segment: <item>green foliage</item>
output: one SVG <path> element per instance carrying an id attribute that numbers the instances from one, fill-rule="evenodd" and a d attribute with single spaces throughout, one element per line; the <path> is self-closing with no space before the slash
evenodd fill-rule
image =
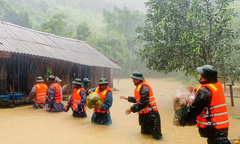
<path id="1" fill-rule="evenodd" d="M 175 74 L 176 77 L 173 77 L 178 81 L 179 81 L 183 83 L 186 89 L 188 89 L 189 85 L 194 86 L 196 89 L 199 84 L 198 79 L 198 77 L 191 76 L 187 76 L 183 73 L 182 72 L 178 72 L 176 73 Z"/>
<path id="2" fill-rule="evenodd" d="M 65 36 L 70 34 L 70 36 L 72 32 L 66 31 L 67 19 L 66 21 L 67 16 L 65 14 L 61 13 L 56 13 L 58 14 L 54 14 L 50 19 L 45 21 L 45 22 L 41 24 L 41 28 L 43 32 L 45 32 L 60 36 Z"/>
<path id="3" fill-rule="evenodd" d="M 126 45 L 129 51 L 129 57 L 131 57 L 130 61 L 127 63 L 133 63 L 132 67 L 125 69 L 128 65 L 121 67 L 123 68 L 122 73 L 123 75 L 128 76 L 134 71 L 136 70 L 140 71 L 144 73 L 149 73 L 149 75 L 153 74 L 147 70 L 145 65 L 141 62 L 136 60 L 136 56 L 135 52 L 143 48 L 142 44 L 139 42 L 135 41 L 135 35 L 136 37 L 135 29 L 139 26 L 143 26 L 145 17 L 143 14 L 138 11 L 132 11 L 127 8 L 126 7 L 122 9 L 116 6 L 115 5 L 113 11 L 111 11 L 103 10 L 103 14 L 104 20 L 102 20 L 106 23 L 106 27 L 107 31 L 116 31 L 124 35 L 124 36 L 126 40 Z"/>
<path id="4" fill-rule="evenodd" d="M 106 56 L 111 59 L 115 61 L 117 61 L 119 66 L 124 68 L 125 69 L 131 69 L 132 65 L 133 67 L 132 62 L 131 53 L 128 49 L 126 45 L 126 41 L 125 36 L 116 31 L 110 31 L 102 30 L 101 33 L 94 37 L 88 37 L 86 42 L 93 47 Z"/>
<path id="5" fill-rule="evenodd" d="M 138 55 L 141 60 L 146 60 L 148 68 L 156 71 L 168 73 L 174 71 L 182 71 L 186 74 L 192 75 L 196 74 L 196 67 L 208 64 L 214 65 L 219 71 L 221 75 L 231 75 L 229 70 L 236 68 L 238 65 L 235 60 L 231 56 L 233 51 L 239 49 L 239 47 L 233 43 L 236 38 L 236 34 L 232 27 L 232 15 L 234 15 L 233 9 L 229 8 L 229 5 L 233 0 L 215 0 L 214 2 L 209 0 L 183 0 L 179 1 L 173 0 L 168 1 L 160 0 L 151 0 L 145 4 L 148 7 L 146 23 L 144 27 L 140 27 L 136 30 L 139 34 L 137 41 L 146 42 L 145 48 L 139 51 Z"/>
<path id="6" fill-rule="evenodd" d="M 90 36 L 91 34 L 91 33 L 86 21 L 82 22 L 77 26 L 77 33 L 76 37 L 79 41 L 80 40 L 86 41 L 86 38 Z"/>
<path id="7" fill-rule="evenodd" d="M 0 19 L 4 21 L 12 23 L 18 25 L 28 28 L 32 28 L 32 24 L 29 18 L 28 13 L 21 11 L 17 12 L 12 8 L 10 4 L 4 1 L 0 0 Z"/>
<path id="8" fill-rule="evenodd" d="M 121 9 L 116 6 L 114 6 L 113 12 L 107 11 L 105 8 L 103 11 L 104 22 L 107 24 L 107 29 L 110 30 L 116 30 L 124 34 L 125 35 L 130 36 L 134 34 L 135 30 L 138 26 L 142 26 L 144 23 L 144 15 L 138 11 L 132 11 L 125 7 L 122 9 Z"/>
<path id="9" fill-rule="evenodd" d="M 121 9 L 116 6 L 114 6 L 114 8 L 112 12 L 108 11 L 105 8 L 103 11 L 104 22 L 107 24 L 106 28 L 111 31 L 112 30 L 119 31 L 117 32 L 123 33 L 127 40 L 127 45 L 130 50 L 131 50 L 132 54 L 136 53 L 134 52 L 140 49 L 140 44 L 134 40 L 136 35 L 135 30 L 138 26 L 143 26 L 144 24 L 144 15 L 138 11 L 132 11 L 125 7 L 126 8 Z"/>

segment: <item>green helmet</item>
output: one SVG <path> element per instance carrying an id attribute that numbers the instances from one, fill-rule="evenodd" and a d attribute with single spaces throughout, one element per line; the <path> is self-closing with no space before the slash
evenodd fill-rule
<path id="1" fill-rule="evenodd" d="M 73 82 L 73 83 L 78 85 L 82 85 L 82 80 L 80 78 L 76 78 Z"/>
<path id="2" fill-rule="evenodd" d="M 87 78 L 85 78 L 84 77 L 83 82 L 89 82 L 91 81 Z"/>
<path id="3" fill-rule="evenodd" d="M 55 82 L 55 77 L 52 75 L 50 75 L 47 79 L 47 81 L 51 82 Z"/>
<path id="4" fill-rule="evenodd" d="M 217 77 L 218 73 L 214 66 L 210 65 L 205 65 L 202 67 L 198 67 L 197 70 L 200 75 L 204 78 L 210 82 L 217 82 Z"/>
<path id="5" fill-rule="evenodd" d="M 130 77 L 131 78 L 140 80 L 144 80 L 143 74 L 137 71 L 134 71 Z"/>
<path id="6" fill-rule="evenodd" d="M 105 78 L 101 78 L 99 81 L 99 85 L 102 84 L 108 84 L 108 80 Z"/>
<path id="7" fill-rule="evenodd" d="M 40 75 L 38 78 L 37 76 L 36 82 L 43 82 L 44 81 L 42 77 Z"/>

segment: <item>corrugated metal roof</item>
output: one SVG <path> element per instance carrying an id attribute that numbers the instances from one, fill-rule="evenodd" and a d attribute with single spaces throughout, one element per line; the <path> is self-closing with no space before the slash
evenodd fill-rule
<path id="1" fill-rule="evenodd" d="M 120 69 L 120 67 L 113 62 L 102 54 L 87 44 L 86 42 L 57 36 L 37 31 L 29 29 L 2 21 L 0 21 L 0 42 L 3 44 L 0 44 L 0 51 L 3 51 L 23 54 L 27 54 L 35 56 L 51 58 L 67 61 L 84 65 L 101 67 L 112 68 Z"/>

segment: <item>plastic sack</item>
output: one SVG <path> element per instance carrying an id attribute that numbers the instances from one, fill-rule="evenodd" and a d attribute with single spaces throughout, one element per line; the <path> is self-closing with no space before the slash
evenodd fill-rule
<path id="1" fill-rule="evenodd" d="M 87 105 L 88 108 L 91 109 L 96 107 L 97 106 L 102 104 L 103 102 L 101 97 L 95 92 L 91 92 L 88 96 L 86 101 Z"/>
<path id="2" fill-rule="evenodd" d="M 182 87 L 179 87 L 176 91 L 174 96 L 173 99 L 173 103 L 174 115 L 173 122 L 174 126 L 175 124 L 174 120 L 177 119 L 182 116 L 183 113 L 187 111 L 187 109 L 193 102 L 195 98 L 195 92 L 191 93 L 186 89 Z"/>

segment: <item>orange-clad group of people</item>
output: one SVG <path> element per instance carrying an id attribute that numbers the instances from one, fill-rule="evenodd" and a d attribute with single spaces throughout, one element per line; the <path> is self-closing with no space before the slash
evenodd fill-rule
<path id="1" fill-rule="evenodd" d="M 196 121 L 199 128 L 199 132 L 201 136 L 207 138 L 208 144 L 230 144 L 228 137 L 228 129 L 229 125 L 227 109 L 225 98 L 221 83 L 217 79 L 218 72 L 212 65 L 206 65 L 205 66 L 197 68 L 199 75 L 199 82 L 201 85 L 197 90 L 193 86 L 189 86 L 189 92 L 195 92 L 195 100 L 183 114 L 181 117 L 175 120 L 176 126 L 184 126 L 192 121 Z M 91 119 L 91 121 L 98 124 L 107 125 L 112 124 L 110 113 L 110 107 L 112 106 L 113 98 L 111 89 L 108 86 L 108 82 L 106 78 L 101 78 L 99 81 L 99 85 L 95 88 L 87 89 L 82 87 L 82 83 L 81 79 L 77 78 L 73 81 L 75 88 L 69 101 L 65 106 L 61 103 L 62 99 L 62 91 L 65 87 L 62 88 L 59 83 L 60 79 L 51 75 L 48 79 L 50 85 L 49 89 L 44 83 L 42 78 L 38 76 L 36 83 L 27 99 L 35 98 L 33 106 L 35 108 L 44 108 L 46 103 L 46 111 L 53 112 L 68 111 L 71 106 L 73 113 L 73 117 L 86 117 L 86 96 L 93 91 L 99 94 L 103 101 L 102 104 L 95 107 Z M 129 115 L 131 112 L 138 113 L 139 119 L 139 124 L 141 127 L 141 133 L 144 134 L 150 135 L 157 140 L 162 140 L 161 125 L 161 121 L 153 91 L 149 83 L 143 77 L 142 73 L 136 71 L 131 74 L 132 81 L 135 86 L 134 96 L 120 96 L 120 98 L 128 101 L 134 103 L 131 107 L 126 110 L 124 114 Z"/>
<path id="2" fill-rule="evenodd" d="M 26 100 L 29 101 L 34 98 L 33 108 L 39 109 L 40 108 L 45 108 L 49 112 L 60 112 L 64 111 L 67 112 L 71 108 L 73 112 L 73 117 L 78 117 L 82 118 L 87 117 L 86 110 L 86 102 L 87 96 L 92 92 L 97 92 L 104 102 L 100 105 L 96 106 L 93 111 L 91 119 L 92 122 L 97 124 L 108 125 L 112 124 L 112 121 L 110 113 L 110 108 L 113 102 L 112 90 L 108 86 L 108 81 L 105 77 L 100 79 L 97 87 L 87 89 L 88 85 L 84 83 L 84 87 L 81 79 L 77 78 L 73 81 L 74 89 L 71 98 L 65 106 L 62 103 L 62 91 L 67 87 L 65 84 L 62 88 L 60 84 L 61 80 L 57 77 L 50 75 L 47 80 L 49 84 L 49 87 L 46 86 L 42 77 L 38 77 L 35 84 L 32 89 L 29 96 Z M 148 82 L 144 80 L 143 75 L 139 72 L 135 72 L 130 76 L 133 80 L 133 82 L 136 87 L 133 97 L 129 97 L 121 96 L 120 99 L 125 99 L 136 104 L 126 110 L 126 114 L 134 113 L 139 112 L 139 123 L 141 127 L 141 134 L 147 134 L 152 135 L 154 139 L 161 140 L 162 138 L 161 130 L 160 117 L 153 92 Z M 83 81 L 91 82 L 86 77 Z"/>

